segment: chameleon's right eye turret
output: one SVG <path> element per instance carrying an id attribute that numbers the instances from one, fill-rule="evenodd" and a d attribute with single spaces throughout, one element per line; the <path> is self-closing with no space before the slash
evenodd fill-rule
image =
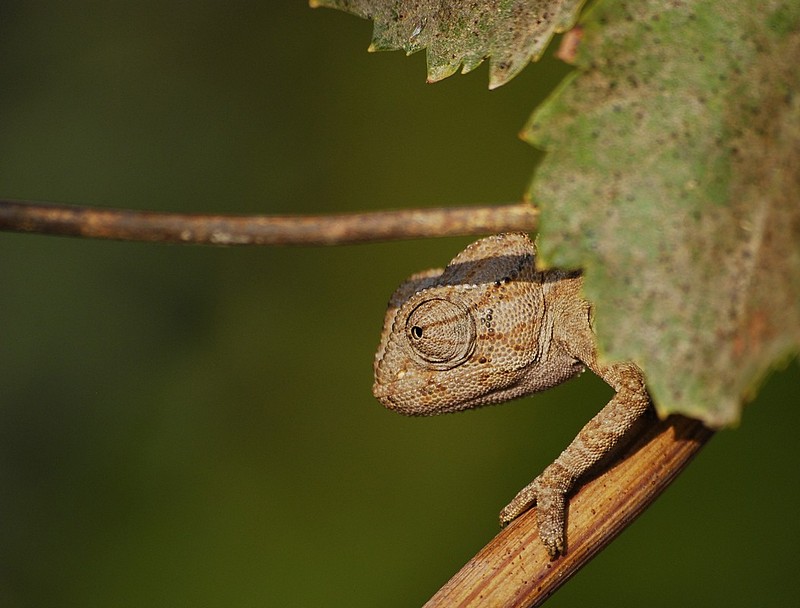
<path id="1" fill-rule="evenodd" d="M 446 299 L 433 298 L 424 301 L 417 305 L 408 316 L 406 322 L 406 337 L 412 353 L 418 358 L 440 370 L 449 369 L 461 364 L 474 352 L 476 337 L 476 329 L 473 317 L 469 310 L 462 305 Z"/>

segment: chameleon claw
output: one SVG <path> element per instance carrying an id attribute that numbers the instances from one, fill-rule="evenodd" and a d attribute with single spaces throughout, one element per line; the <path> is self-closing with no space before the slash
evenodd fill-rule
<path id="1" fill-rule="evenodd" d="M 500 525 L 503 527 L 537 504 L 537 520 L 539 528 L 539 536 L 552 560 L 565 553 L 565 521 L 566 493 L 557 488 L 542 487 L 541 480 L 538 478 L 521 490 L 515 497 L 500 513 Z"/>

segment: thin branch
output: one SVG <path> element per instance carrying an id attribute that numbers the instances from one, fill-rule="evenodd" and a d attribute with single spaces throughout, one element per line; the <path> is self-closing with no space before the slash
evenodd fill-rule
<path id="1" fill-rule="evenodd" d="M 422 209 L 308 216 L 292 215 L 270 216 L 247 216 L 168 213 L 0 200 L 0 230 L 86 238 L 149 242 L 216 245 L 336 245 L 416 238 L 464 235 L 478 235 L 509 231 L 536 231 L 538 210 L 527 202 L 507 205 Z"/>
<path id="2" fill-rule="evenodd" d="M 567 554 L 552 562 L 538 537 L 535 510 L 529 511 L 508 526 L 474 557 L 426 604 L 424 608 L 476 608 L 486 606 L 516 608 L 539 606 L 578 570 L 608 544 L 644 510 L 671 482 L 714 433 L 698 421 L 675 415 L 664 421 L 649 420 L 636 441 L 626 449 L 614 466 L 586 484 L 571 498 L 568 511 Z"/>

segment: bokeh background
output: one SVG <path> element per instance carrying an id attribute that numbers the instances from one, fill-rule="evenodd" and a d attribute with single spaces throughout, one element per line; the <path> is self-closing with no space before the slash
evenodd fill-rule
<path id="1" fill-rule="evenodd" d="M 383 410 L 370 395 L 372 359 L 388 294 L 411 272 L 445 263 L 470 239 L 449 239 L 335 248 L 217 249 L 0 234 L 0 606 L 419 606 L 497 531 L 496 512 L 546 465 L 611 394 L 590 374 L 533 398 L 455 416 L 411 420 Z M 567 72 L 551 55 L 496 92 L 488 92 L 486 68 L 433 85 L 424 84 L 424 55 L 366 54 L 372 24 L 331 10 L 310 10 L 304 2 L 6 2 L 0 3 L 0 197 L 162 210 L 258 213 L 304 213 L 517 201 L 540 155 L 515 137 L 532 110 Z M 800 538 L 797 437 L 800 369 L 795 361 L 768 380 L 738 429 L 720 433 L 665 495 L 610 547 L 550 600 L 549 606 L 605 605 L 626 606 L 786 606 L 800 594 L 795 551 Z"/>

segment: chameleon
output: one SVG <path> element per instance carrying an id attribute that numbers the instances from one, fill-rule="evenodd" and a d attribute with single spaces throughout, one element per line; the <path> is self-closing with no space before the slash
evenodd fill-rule
<path id="1" fill-rule="evenodd" d="M 611 455 L 650 407 L 651 403 L 640 368 L 632 362 L 603 362 L 599 360 L 591 305 L 582 295 L 582 272 L 535 268 L 535 245 L 525 233 L 504 233 L 477 240 L 462 251 L 445 267 L 414 274 L 392 294 L 386 313 L 379 347 L 375 355 L 373 394 L 386 408 L 408 416 L 425 416 L 454 412 L 500 403 L 556 386 L 589 368 L 616 391 L 610 401 L 587 423 L 562 453 L 500 511 L 500 525 L 505 525 L 535 505 L 540 538 L 552 560 L 566 552 L 565 524 L 568 495 L 582 476 Z"/>

